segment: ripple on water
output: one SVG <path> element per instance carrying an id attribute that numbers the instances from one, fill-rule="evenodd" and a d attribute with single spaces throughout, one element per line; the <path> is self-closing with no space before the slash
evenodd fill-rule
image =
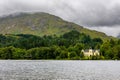
<path id="1" fill-rule="evenodd" d="M 62 61 L 44 60 L 11 60 L 1 60 L 0 63 L 0 80 L 120 80 L 120 62 L 118 61 L 71 61 Z"/>

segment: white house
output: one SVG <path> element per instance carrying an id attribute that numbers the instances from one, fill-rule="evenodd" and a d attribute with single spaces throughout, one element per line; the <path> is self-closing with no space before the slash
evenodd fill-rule
<path id="1" fill-rule="evenodd" d="M 81 51 L 84 55 L 85 56 L 93 56 L 100 55 L 100 54 L 99 50 L 95 50 L 91 49 L 85 50 L 81 49 L 83 50 Z"/>

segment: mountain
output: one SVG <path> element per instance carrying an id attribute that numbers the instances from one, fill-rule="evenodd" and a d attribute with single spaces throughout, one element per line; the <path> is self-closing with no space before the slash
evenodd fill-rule
<path id="1" fill-rule="evenodd" d="M 41 12 L 39 13 L 25 13 L 15 14 L 14 16 L 14 14 L 3 17 L 0 18 L 0 34 L 30 34 L 42 36 L 45 35 L 53 35 L 55 34 L 59 36 L 60 35 L 65 34 L 63 33 L 68 32 L 72 30 L 76 30 L 82 33 L 84 33 L 91 36 L 93 38 L 98 38 L 98 37 L 103 39 L 104 40 L 112 38 L 113 37 L 108 36 L 104 33 L 93 30 L 90 30 L 83 27 L 74 23 L 66 21 L 54 15 L 53 15 L 46 13 Z"/>

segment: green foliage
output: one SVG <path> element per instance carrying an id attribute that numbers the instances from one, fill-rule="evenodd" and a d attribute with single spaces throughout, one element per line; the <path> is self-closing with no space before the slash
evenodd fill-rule
<path id="1" fill-rule="evenodd" d="M 112 40 L 112 39 L 105 42 L 101 41 L 103 40 L 99 38 L 93 38 L 93 40 L 90 36 L 83 34 L 85 33 L 79 33 L 78 31 L 74 30 L 73 30 L 69 32 L 64 34 L 59 37 L 54 35 L 52 36 L 48 36 L 44 35 L 43 37 L 27 34 L 9 35 L 0 35 L 0 59 L 70 59 L 74 60 L 85 59 L 99 60 L 100 59 L 120 59 L 120 40 L 114 41 L 116 40 Z M 91 56 L 89 57 L 84 55 L 81 51 L 83 49 L 89 49 L 87 48 L 100 49 L 100 55 L 95 56 Z"/>
<path id="2" fill-rule="evenodd" d="M 105 57 L 107 59 L 120 59 L 120 48 L 119 39 L 118 41 L 110 40 L 102 44 L 100 49 L 101 53 L 101 55 Z"/>
<path id="3" fill-rule="evenodd" d="M 75 59 L 77 56 L 76 52 L 73 51 L 68 53 L 68 58 L 71 59 Z"/>

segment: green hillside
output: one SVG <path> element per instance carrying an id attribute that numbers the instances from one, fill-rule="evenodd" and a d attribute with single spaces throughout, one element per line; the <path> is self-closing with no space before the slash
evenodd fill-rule
<path id="1" fill-rule="evenodd" d="M 91 30 L 84 28 L 83 27 L 73 23 L 65 21 L 62 19 L 56 16 L 46 13 L 37 13 L 31 14 L 25 13 L 21 13 L 18 15 L 11 15 L 4 17 L 0 18 L 0 33 L 3 34 L 31 34 L 40 36 L 47 35 L 54 35 L 54 34 L 58 35 L 58 36 L 63 34 L 72 30 L 76 30 L 82 33 L 86 33 L 84 34 L 89 35 L 93 38 L 98 38 L 98 37 L 104 40 L 106 40 L 111 38 L 113 38 L 108 36 L 103 33 L 92 30 Z"/>

